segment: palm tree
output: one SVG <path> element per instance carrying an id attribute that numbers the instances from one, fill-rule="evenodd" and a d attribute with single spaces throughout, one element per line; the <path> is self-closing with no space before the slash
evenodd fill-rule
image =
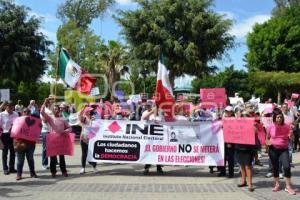
<path id="1" fill-rule="evenodd" d="M 126 67 L 127 59 L 127 55 L 126 48 L 120 43 L 116 41 L 110 41 L 109 40 L 108 45 L 104 45 L 102 50 L 100 54 L 100 58 L 102 65 L 103 69 L 102 69 L 106 76 L 108 80 L 109 88 L 110 92 L 112 92 L 112 87 L 116 81 L 119 81 L 121 76 L 122 75 L 129 71 L 129 69 L 127 65 Z"/>

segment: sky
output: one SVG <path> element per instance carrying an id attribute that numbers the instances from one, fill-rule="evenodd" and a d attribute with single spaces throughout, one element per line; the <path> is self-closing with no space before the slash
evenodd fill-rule
<path id="1" fill-rule="evenodd" d="M 251 32 L 252 26 L 256 23 L 262 23 L 270 19 L 272 10 L 275 6 L 274 0 L 215 0 L 213 10 L 221 14 L 224 14 L 226 18 L 232 19 L 234 23 L 229 33 L 235 36 L 236 47 L 228 51 L 228 57 L 225 57 L 221 60 L 212 61 L 217 65 L 222 72 L 226 66 L 234 65 L 236 69 L 241 69 L 246 70 L 243 60 L 244 56 L 247 51 L 246 38 L 248 32 Z M 20 5 L 24 5 L 31 8 L 30 15 L 35 15 L 43 18 L 41 30 L 49 39 L 55 42 L 56 40 L 56 32 L 58 27 L 61 23 L 59 19 L 56 18 L 56 12 L 58 5 L 65 1 L 62 0 L 16 0 L 16 3 Z M 112 15 L 115 14 L 117 9 L 132 10 L 136 9 L 137 5 L 130 0 L 116 0 L 117 4 L 108 10 L 103 17 L 96 19 L 92 22 L 91 27 L 94 31 L 94 33 L 101 36 L 105 41 L 112 40 L 122 40 L 122 36 L 120 35 L 121 27 L 113 20 Z M 186 79 L 182 79 L 179 81 L 185 81 L 190 82 L 191 77 Z"/>

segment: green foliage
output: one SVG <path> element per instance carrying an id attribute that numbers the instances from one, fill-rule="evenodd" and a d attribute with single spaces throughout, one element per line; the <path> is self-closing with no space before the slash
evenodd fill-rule
<path id="1" fill-rule="evenodd" d="M 7 79 L 14 82 L 20 81 L 29 82 L 35 82 L 44 72 L 46 65 L 45 56 L 49 51 L 48 46 L 52 43 L 39 31 L 40 27 L 40 19 L 33 17 L 29 17 L 28 13 L 29 9 L 23 6 L 16 5 L 9 1 L 0 0 L 0 72 L 0 80 Z"/>
<path id="2" fill-rule="evenodd" d="M 46 97 L 48 97 L 51 93 L 51 89 L 53 89 L 50 83 L 38 83 L 40 82 L 34 83 L 30 83 L 20 82 L 18 86 L 16 91 L 13 91 L 12 95 L 15 102 L 19 99 L 23 101 L 24 106 L 28 105 L 30 100 L 33 99 L 40 105 L 41 105 Z M 64 94 L 64 90 L 66 89 L 62 84 L 58 84 L 57 87 L 57 96 L 63 96 Z"/>
<path id="3" fill-rule="evenodd" d="M 253 72 L 249 74 L 249 80 L 252 84 L 254 89 L 258 89 L 261 91 L 262 95 L 264 98 L 276 96 L 278 91 L 280 92 L 284 92 L 284 96 L 289 96 L 292 92 L 300 93 L 300 73 L 289 73 L 281 71 L 279 72 L 267 72 L 259 71 L 257 72 Z"/>
<path id="4" fill-rule="evenodd" d="M 199 93 L 200 88 L 217 88 L 224 87 L 226 90 L 227 94 L 229 97 L 234 96 L 234 93 L 237 92 L 243 97 L 248 100 L 251 96 L 252 92 L 251 88 L 249 84 L 248 76 L 247 72 L 246 72 L 242 70 L 235 70 L 233 66 L 229 66 L 231 67 L 226 67 L 224 71 L 217 74 L 204 76 L 203 78 L 197 78 L 192 81 L 193 91 L 195 93 Z"/>
<path id="5" fill-rule="evenodd" d="M 66 48 L 71 55 L 72 59 L 86 69 L 91 73 L 97 73 L 101 72 L 102 67 L 100 61 L 99 55 L 103 50 L 103 42 L 100 37 L 96 35 L 90 30 L 76 27 L 75 22 L 70 21 L 59 27 L 57 34 L 58 43 L 63 47 Z M 51 65 L 53 66 L 52 70 L 49 74 L 53 77 L 55 77 L 55 71 L 57 66 L 57 62 L 58 52 L 59 48 L 57 48 L 55 52 L 51 55 L 49 57 L 51 61 Z"/>
<path id="6" fill-rule="evenodd" d="M 75 22 L 76 26 L 77 27 L 81 27 L 85 29 L 87 29 L 92 20 L 100 16 L 107 8 L 115 3 L 115 1 L 113 0 L 67 0 L 63 2 L 65 3 L 60 4 L 58 8 L 57 15 L 63 22 L 71 21 Z"/>
<path id="7" fill-rule="evenodd" d="M 284 15 L 286 10 L 289 8 L 287 7 L 298 6 L 300 5 L 300 0 L 274 0 L 276 4 L 276 6 L 272 11 L 272 15 L 276 17 Z"/>
<path id="8" fill-rule="evenodd" d="M 62 46 L 67 49 L 70 53 L 73 60 L 75 61 L 81 66 L 86 69 L 91 73 L 100 73 L 102 69 L 101 63 L 99 57 L 100 52 L 102 51 L 103 43 L 99 36 L 96 35 L 90 30 L 89 25 L 91 24 L 92 20 L 100 16 L 111 6 L 116 2 L 113 0 L 67 0 L 58 6 L 57 15 L 62 21 L 64 23 L 58 28 L 57 34 L 58 44 Z M 55 52 L 50 56 L 51 64 L 53 67 L 49 74 L 55 78 L 55 70 L 56 70 L 59 47 L 57 47 Z"/>
<path id="9" fill-rule="evenodd" d="M 140 65 L 153 71 L 157 71 L 157 63 L 160 50 L 162 50 L 166 59 L 166 65 L 170 71 L 170 78 L 172 83 L 175 76 L 179 76 L 185 73 L 199 76 L 214 71 L 217 67 L 208 65 L 209 61 L 221 58 L 226 51 L 233 46 L 233 38 L 228 32 L 231 26 L 232 22 L 225 19 L 220 15 L 211 10 L 212 0 L 166 0 L 162 1 L 158 0 L 135 0 L 139 5 L 139 9 L 132 11 L 119 11 L 119 15 L 115 17 L 118 22 L 123 28 L 122 33 L 132 49 L 131 53 L 134 58 L 139 61 Z"/>
<path id="10" fill-rule="evenodd" d="M 246 59 L 248 63 L 248 67 L 250 71 L 260 70 L 263 71 L 275 71 L 298 72 L 300 68 L 300 6 L 294 6 L 289 8 L 288 8 L 282 16 L 273 18 L 263 24 L 256 24 L 254 27 L 253 32 L 248 35 L 247 42 L 248 47 L 249 51 L 246 55 Z"/>

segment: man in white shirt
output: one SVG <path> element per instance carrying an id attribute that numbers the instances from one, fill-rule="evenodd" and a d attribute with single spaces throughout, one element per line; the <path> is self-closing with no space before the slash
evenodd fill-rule
<path id="1" fill-rule="evenodd" d="M 0 115 L 0 129 L 2 129 L 2 132 L 1 139 L 4 145 L 4 147 L 2 155 L 2 159 L 3 171 L 6 176 L 10 173 L 16 173 L 15 166 L 15 153 L 13 145 L 13 138 L 11 138 L 10 132 L 12 127 L 13 121 L 19 116 L 18 113 L 14 112 L 13 110 L 13 106 L 11 103 L 7 103 L 5 107 L 5 111 L 1 112 Z M 9 167 L 8 169 L 7 162 L 8 150 L 10 151 L 9 163 Z"/>
<path id="2" fill-rule="evenodd" d="M 23 109 L 23 105 L 21 104 L 21 100 L 18 100 L 17 104 L 15 106 L 15 113 L 16 111 L 19 115 L 20 116 L 21 116 Z"/>
<path id="3" fill-rule="evenodd" d="M 157 117 L 157 110 L 153 108 L 152 109 L 152 104 L 149 102 L 147 102 L 146 105 L 146 110 L 142 113 L 141 120 L 142 121 L 155 121 L 157 120 L 156 115 Z M 150 164 L 146 164 L 144 167 L 144 175 L 148 174 L 149 173 L 149 169 L 151 166 Z M 161 174 L 163 173 L 162 165 L 157 165 L 157 172 Z M 159 118 L 161 122 L 162 121 L 161 118 Z"/>

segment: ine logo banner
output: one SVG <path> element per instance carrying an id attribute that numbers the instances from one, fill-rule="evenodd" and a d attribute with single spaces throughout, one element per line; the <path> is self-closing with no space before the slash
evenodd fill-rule
<path id="1" fill-rule="evenodd" d="M 94 137 L 90 139 L 89 144 L 88 161 L 92 162 L 121 163 L 153 164 L 172 165 L 185 165 L 222 166 L 224 163 L 224 143 L 223 132 L 219 121 L 213 122 L 186 122 L 181 124 L 173 122 L 158 123 L 151 122 L 115 120 L 101 120 L 99 125 L 100 129 Z"/>

